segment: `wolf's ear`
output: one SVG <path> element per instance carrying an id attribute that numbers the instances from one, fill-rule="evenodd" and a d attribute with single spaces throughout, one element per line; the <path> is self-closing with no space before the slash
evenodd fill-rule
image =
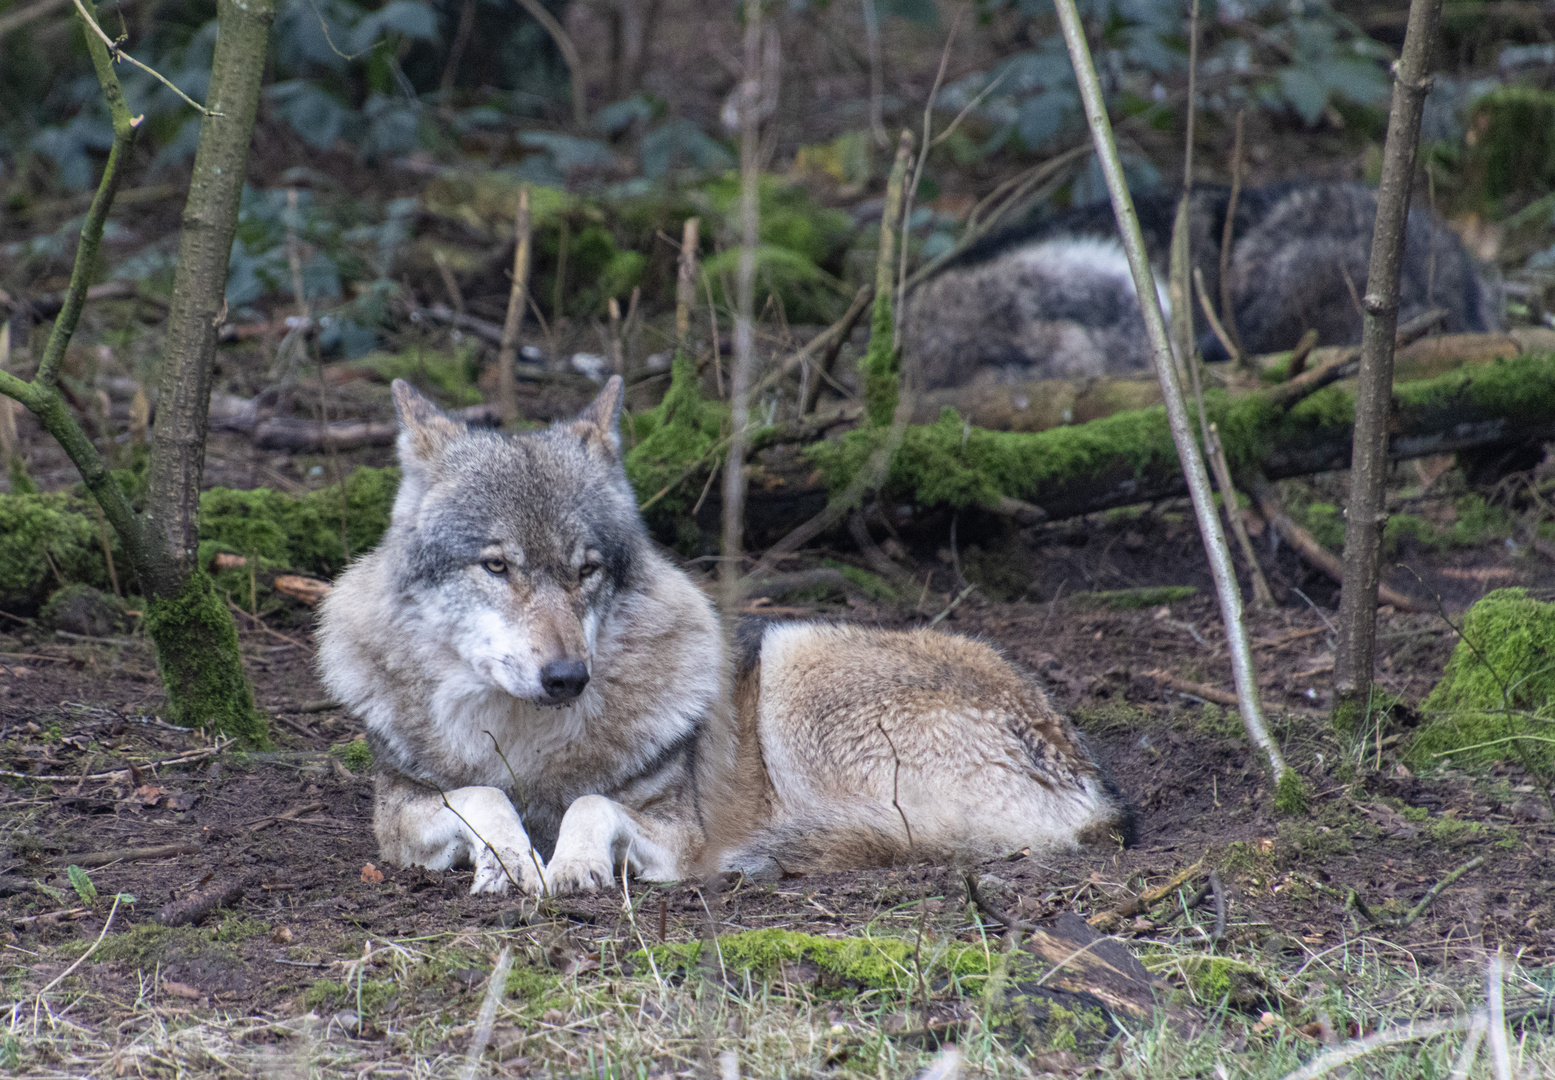
<path id="1" fill-rule="evenodd" d="M 467 431 L 466 425 L 447 416 L 403 379 L 395 379 L 391 388 L 401 429 L 398 441 L 398 454 L 402 466 L 409 467 L 431 461 L 450 442 Z"/>
<path id="2" fill-rule="evenodd" d="M 619 457 L 621 445 L 619 426 L 623 397 L 624 382 L 621 376 L 615 375 L 609 379 L 599 395 L 570 424 L 571 430 L 582 438 L 588 447 L 593 448 L 597 446 L 605 450 L 613 457 Z"/>

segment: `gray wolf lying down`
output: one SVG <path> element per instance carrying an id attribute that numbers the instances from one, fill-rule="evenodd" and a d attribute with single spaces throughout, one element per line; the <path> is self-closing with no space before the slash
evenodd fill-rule
<path id="1" fill-rule="evenodd" d="M 518 437 L 465 429 L 400 381 L 394 384 L 403 477 L 385 540 L 346 571 L 322 608 L 319 663 L 326 686 L 364 720 L 378 770 L 374 826 L 384 860 L 404 866 L 475 866 L 474 892 L 564 893 L 607 887 L 624 873 L 661 881 L 720 868 L 750 871 L 856 867 L 917 858 L 972 858 L 1100 840 L 1124 826 L 1124 812 L 1074 728 L 1035 686 L 986 645 L 954 635 L 805 624 L 772 625 L 734 680 L 714 608 L 698 588 L 651 545 L 622 466 L 618 426 L 622 383 L 614 378 L 578 419 Z"/>
<path id="2" fill-rule="evenodd" d="M 1100 202 L 1010 227 L 979 241 L 910 293 L 904 311 L 905 347 L 920 366 L 926 389 L 937 389 L 978 383 L 1116 375 L 1150 368 L 1149 350 L 1132 278 L 1119 243 L 1111 205 Z M 1357 183 L 1293 182 L 1241 192 L 1236 209 L 1229 274 L 1236 324 L 1247 352 L 1260 355 L 1294 347 L 1307 329 L 1317 329 L 1322 346 L 1360 342 L 1359 297 L 1364 295 L 1377 205 L 1375 192 Z M 1409 215 L 1400 285 L 1401 323 L 1437 307 L 1446 309 L 1445 332 L 1487 331 L 1501 327 L 1501 293 L 1480 272 L 1458 238 L 1417 197 Z M 1198 185 L 1190 201 L 1190 252 L 1218 312 L 1220 305 L 1219 258 L 1230 189 Z M 1135 202 L 1165 311 L 1170 308 L 1165 295 L 1170 238 L 1180 191 L 1162 187 L 1139 195 Z M 1229 359 L 1194 304 L 1199 349 L 1208 360 Z"/>

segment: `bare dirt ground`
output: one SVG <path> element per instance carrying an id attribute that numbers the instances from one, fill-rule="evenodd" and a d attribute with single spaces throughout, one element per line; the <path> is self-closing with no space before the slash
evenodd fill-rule
<path id="1" fill-rule="evenodd" d="M 0 640 L 0 768 L 8 769 L 0 834 L 0 909 L 6 918 L 0 976 L 14 1005 L 5 1053 L 24 1073 L 82 1075 L 122 1069 L 218 1074 L 250 1068 L 240 1049 L 292 1043 L 304 1020 L 324 1071 L 441 1073 L 464 1054 L 500 942 L 516 948 L 525 976 L 628 999 L 646 945 L 700 939 L 715 917 L 720 936 L 774 928 L 832 937 L 865 933 L 967 945 L 1003 931 L 968 905 L 964 872 L 976 875 L 992 913 L 1040 924 L 1065 911 L 1093 917 L 1205 860 L 1182 894 L 1215 867 L 1229 918 L 1224 953 L 1245 977 L 1207 991 L 1195 965 L 1159 961 L 1195 947 L 1213 900 L 1191 914 L 1171 897 L 1119 919 L 1112 932 L 1154 963 L 1157 1001 L 1226 1008 L 1245 1025 L 1285 1023 L 1293 1055 L 1334 1023 L 1358 1033 L 1382 1024 L 1393 988 L 1364 1010 L 1338 1004 L 1352 955 L 1470 994 L 1486 948 L 1502 947 L 1528 975 L 1518 989 L 1547 1003 L 1555 954 L 1555 827 L 1544 797 L 1516 763 L 1481 777 L 1404 767 L 1397 755 L 1415 718 L 1406 711 L 1351 744 L 1335 738 L 1322 716 L 1332 646 L 1325 594 L 1285 552 L 1267 564 L 1284 607 L 1250 616 L 1256 660 L 1277 737 L 1314 792 L 1308 818 L 1275 818 L 1267 783 L 1233 712 L 1165 691 L 1144 673 L 1157 669 L 1222 687 L 1230 684 L 1217 611 L 1207 594 L 1135 612 L 1089 608 L 1079 591 L 1204 578 L 1197 537 L 1168 511 L 1096 526 L 1083 542 L 1053 529 L 1025 538 L 1035 600 L 995 603 L 973 595 L 941 624 L 997 643 L 1038 676 L 1078 721 L 1139 817 L 1131 847 L 1025 856 L 972 868 L 914 867 L 756 883 L 629 887 L 628 892 L 542 903 L 467 893 L 472 876 L 379 866 L 371 831 L 371 780 L 346 768 L 359 723 L 321 700 L 305 611 L 289 626 L 245 631 L 242 644 L 259 700 L 272 717 L 276 751 L 242 754 L 156 720 L 160 694 L 147 639 L 71 640 L 21 626 Z M 537 993 L 504 1006 L 490 1065 L 508 1075 L 582 1071 L 614 1038 L 601 1006 Z M 1456 638 L 1446 616 L 1382 614 L 1383 682 L 1413 703 L 1432 685 Z M 1448 617 L 1490 584 L 1551 585 L 1555 564 L 1493 547 L 1410 559 L 1423 580 L 1454 586 Z M 917 607 L 835 603 L 785 606 L 769 613 L 920 625 L 947 607 L 954 571 L 930 557 L 929 587 Z M 977 995 L 925 984 L 924 1030 L 971 1044 Z M 241 882 L 245 893 L 194 926 L 167 931 L 154 919 L 159 907 L 204 890 Z M 695 1024 L 681 1043 L 639 1049 L 626 1073 L 598 1064 L 597 1075 L 662 1074 L 694 1068 Z M 788 1056 L 785 1069 L 899 1074 L 925 1044 L 891 1059 Z M 241 1018 L 248 1035 L 196 1053 L 166 1034 Z M 1484 860 L 1402 928 L 1370 924 L 1408 912 L 1441 879 L 1477 855 Z M 851 1005 L 804 992 L 815 1020 L 848 1029 Z M 1059 1042 L 1056 1071 L 1084 1070 L 1091 1057 Z M 982 1067 L 1021 1076 L 1034 1059 L 993 1055 Z M 97 939 L 120 892 L 111 928 L 90 958 L 41 996 Z M 97 899 L 83 901 L 65 870 L 86 867 Z"/>

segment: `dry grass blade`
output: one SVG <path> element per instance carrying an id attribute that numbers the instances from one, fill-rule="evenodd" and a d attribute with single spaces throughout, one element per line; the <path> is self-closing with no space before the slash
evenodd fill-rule
<path id="1" fill-rule="evenodd" d="M 1283 1080 L 1315 1080 L 1354 1060 L 1384 1047 L 1433 1037 L 1470 1028 L 1472 1018 L 1464 1017 L 1406 1024 L 1386 1029 L 1362 1039 L 1345 1043 L 1324 1053 L 1305 1066 L 1288 1074 Z"/>
<path id="2" fill-rule="evenodd" d="M 75 961 L 40 990 L 36 996 L 34 1010 L 34 1025 L 36 1026 L 39 1010 L 46 995 L 56 986 L 69 976 L 98 950 L 111 927 L 123 894 L 115 894 L 110 912 L 98 937 L 90 947 Z"/>
<path id="3" fill-rule="evenodd" d="M 490 1040 L 497 1013 L 506 992 L 508 977 L 512 964 L 512 954 L 509 946 L 504 945 L 496 960 L 478 1016 L 465 1064 L 460 1074 L 461 1080 L 474 1080 Z"/>
<path id="4" fill-rule="evenodd" d="M 1491 1058 L 1497 1080 L 1512 1080 L 1513 1075 L 1508 1044 L 1504 1000 L 1504 965 L 1500 948 L 1491 956 L 1487 964 L 1487 984 L 1488 1036 Z"/>

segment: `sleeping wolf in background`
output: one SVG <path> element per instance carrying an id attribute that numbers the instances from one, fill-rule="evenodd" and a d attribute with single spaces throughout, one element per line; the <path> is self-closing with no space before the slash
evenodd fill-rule
<path id="1" fill-rule="evenodd" d="M 919 364 L 926 390 L 974 383 L 1119 374 L 1151 367 L 1149 345 L 1110 203 L 1099 203 L 1001 231 L 972 246 L 909 295 L 905 311 L 906 347 Z M 1246 352 L 1257 355 L 1292 348 L 1308 328 L 1317 329 L 1320 345 L 1358 344 L 1376 208 L 1376 192 L 1356 183 L 1294 183 L 1241 191 L 1235 215 L 1230 272 L 1235 320 Z M 1401 323 L 1437 306 L 1449 312 L 1443 328 L 1450 333 L 1500 328 L 1500 293 L 1484 279 L 1459 240 L 1432 212 L 1417 205 L 1409 214 L 1400 287 Z M 1219 313 L 1219 255 L 1230 190 L 1218 187 L 1195 187 L 1190 206 L 1190 250 Z M 1136 205 L 1164 309 L 1167 259 L 1179 193 L 1165 189 L 1138 196 Z M 1207 360 L 1228 358 L 1194 304 L 1200 348 Z"/>
<path id="2" fill-rule="evenodd" d="M 912 858 L 965 859 L 1100 840 L 1124 824 L 1124 813 L 1074 728 L 1035 687 L 990 647 L 955 635 L 792 623 L 768 627 L 732 687 L 719 620 L 704 593 L 652 547 L 622 466 L 618 424 L 622 385 L 616 377 L 576 420 L 517 437 L 465 429 L 400 381 L 394 383 L 403 476 L 385 540 L 344 574 L 322 608 L 319 663 L 325 684 L 364 721 L 378 769 L 374 827 L 385 860 L 437 869 L 473 862 L 475 891 L 573 892 L 607 886 L 626 872 L 661 881 L 719 867 L 750 872 L 855 867 Z"/>

